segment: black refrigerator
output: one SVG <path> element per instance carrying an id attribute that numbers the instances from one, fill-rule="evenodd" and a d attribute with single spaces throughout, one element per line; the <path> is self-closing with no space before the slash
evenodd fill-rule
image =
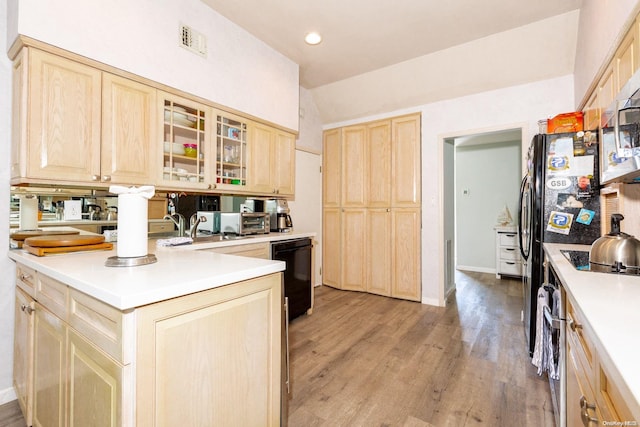
<path id="1" fill-rule="evenodd" d="M 596 132 L 579 132 L 556 134 L 539 134 L 533 138 L 527 154 L 527 172 L 522 180 L 519 201 L 518 230 L 520 251 L 523 258 L 523 319 L 526 338 L 530 356 L 533 355 L 536 333 L 537 292 L 544 279 L 544 256 L 543 243 L 591 244 L 601 235 L 600 220 L 598 141 Z"/>

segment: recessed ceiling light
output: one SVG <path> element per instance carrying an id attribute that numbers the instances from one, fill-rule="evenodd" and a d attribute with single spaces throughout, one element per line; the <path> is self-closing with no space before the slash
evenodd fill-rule
<path id="1" fill-rule="evenodd" d="M 311 33 L 307 33 L 304 39 L 306 43 L 311 45 L 315 45 L 319 44 L 322 40 L 322 39 L 321 35 L 316 32 L 309 32 Z"/>

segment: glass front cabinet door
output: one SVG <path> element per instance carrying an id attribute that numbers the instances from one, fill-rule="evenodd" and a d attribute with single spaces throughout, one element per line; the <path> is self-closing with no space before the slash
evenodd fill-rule
<path id="1" fill-rule="evenodd" d="M 247 184 L 247 122 L 243 118 L 220 111 L 216 111 L 216 175 L 215 180 L 216 188 L 224 190 L 241 191 L 245 189 Z"/>
<path id="2" fill-rule="evenodd" d="M 214 178 L 212 172 L 213 159 L 215 148 L 211 142 L 211 131 L 212 109 L 207 106 L 182 98 L 165 93 L 161 93 L 160 99 L 162 109 L 161 113 L 163 133 L 162 166 L 162 176 L 160 181 L 163 187 L 171 188 L 173 187 L 180 188 L 209 189 L 213 188 Z"/>

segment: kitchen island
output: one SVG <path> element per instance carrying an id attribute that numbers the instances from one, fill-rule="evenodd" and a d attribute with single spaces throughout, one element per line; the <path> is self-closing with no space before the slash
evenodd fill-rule
<path id="1" fill-rule="evenodd" d="M 27 423 L 47 425 L 226 425 L 238 423 L 248 425 L 278 425 L 280 421 L 283 300 L 281 274 L 285 267 L 283 262 L 226 255 L 208 251 L 189 251 L 155 247 L 155 241 L 149 241 L 149 250 L 157 256 L 157 263 L 133 267 L 105 267 L 105 261 L 117 250 L 84 252 L 37 257 L 22 250 L 11 250 L 8 256 L 17 263 L 15 376 L 14 385 Z"/>
<path id="2" fill-rule="evenodd" d="M 640 353 L 640 311 L 638 307 L 640 300 L 640 277 L 576 270 L 560 250 L 590 251 L 589 245 L 544 244 L 546 255 L 567 293 L 567 332 L 569 345 L 575 344 L 568 354 L 567 367 L 567 389 L 571 391 L 572 354 L 580 351 L 581 344 L 586 348 L 585 357 L 577 357 L 578 375 L 586 383 L 593 382 L 588 386 L 580 383 L 582 390 L 575 398 L 567 396 L 568 417 L 577 410 L 592 417 L 596 409 L 596 415 L 601 416 L 600 422 L 614 422 L 617 416 L 621 422 L 627 421 L 635 425 L 640 421 L 640 365 L 637 358 Z M 571 334 L 578 335 L 578 342 L 572 341 Z M 592 390 L 594 397 L 588 397 Z M 586 397 L 583 404 L 580 397 Z M 587 404 L 595 406 L 587 408 Z"/>

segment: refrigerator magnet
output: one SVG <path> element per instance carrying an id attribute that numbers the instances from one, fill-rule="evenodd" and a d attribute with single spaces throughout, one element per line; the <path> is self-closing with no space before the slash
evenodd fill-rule
<path id="1" fill-rule="evenodd" d="M 547 231 L 548 231 L 565 235 L 568 235 L 570 231 L 571 225 L 573 221 L 574 214 L 565 212 L 551 211 L 549 219 L 547 226 Z"/>
<path id="2" fill-rule="evenodd" d="M 586 225 L 590 225 L 595 215 L 595 212 L 591 210 L 585 209 L 581 209 L 576 218 L 576 222 L 579 223 Z"/>
<path id="3" fill-rule="evenodd" d="M 569 160 L 568 156 L 548 156 L 548 163 L 547 167 L 550 172 L 561 173 L 566 172 L 570 169 Z"/>

